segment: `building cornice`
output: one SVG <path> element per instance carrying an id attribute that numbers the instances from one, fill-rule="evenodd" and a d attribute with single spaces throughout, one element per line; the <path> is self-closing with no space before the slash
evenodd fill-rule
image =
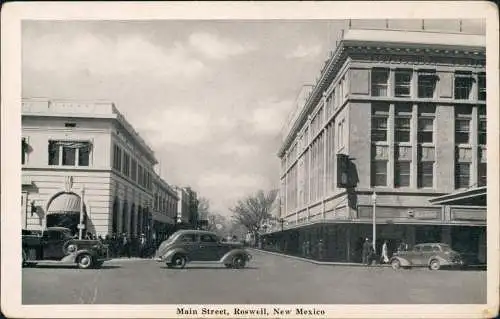
<path id="1" fill-rule="evenodd" d="M 480 45 L 435 44 L 391 42 L 385 42 L 365 40 L 349 39 L 343 39 L 339 44 L 321 71 L 319 78 L 306 101 L 304 106 L 294 122 L 290 127 L 279 149 L 277 154 L 280 158 L 285 154 L 285 150 L 289 148 L 295 137 L 294 133 L 304 124 L 307 119 L 307 115 L 313 111 L 322 98 L 323 92 L 327 90 L 337 75 L 341 67 L 349 56 L 363 56 L 371 59 L 371 62 L 387 62 L 390 58 L 399 57 L 396 61 L 402 62 L 405 61 L 409 64 L 423 64 L 433 61 L 439 64 L 444 64 L 455 65 L 460 63 L 476 67 L 485 65 L 485 47 Z"/>

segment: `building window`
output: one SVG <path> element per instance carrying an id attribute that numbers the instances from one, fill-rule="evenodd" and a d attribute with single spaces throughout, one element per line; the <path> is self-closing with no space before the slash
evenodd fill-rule
<path id="1" fill-rule="evenodd" d="M 467 188 L 469 187 L 470 179 L 470 163 L 460 162 L 459 161 L 456 165 L 455 170 L 455 188 L 458 189 L 463 188 Z"/>
<path id="2" fill-rule="evenodd" d="M 139 163 L 138 168 L 138 184 L 141 186 L 143 186 L 143 177 L 144 179 L 143 172 L 143 168 Z"/>
<path id="3" fill-rule="evenodd" d="M 386 142 L 387 142 L 387 118 L 372 118 L 372 126 L 371 137 L 373 142 L 381 141 Z"/>
<path id="4" fill-rule="evenodd" d="M 26 138 L 22 138 L 21 143 L 21 151 L 22 163 L 23 165 L 26 164 L 26 160 L 28 148 L 28 144 Z"/>
<path id="5" fill-rule="evenodd" d="M 124 150 L 123 155 L 123 161 L 122 172 L 124 175 L 125 176 L 129 177 L 130 175 L 130 155 L 126 152 Z"/>
<path id="6" fill-rule="evenodd" d="M 411 162 L 407 161 L 397 161 L 395 164 L 395 187 L 409 187 L 410 183 L 410 167 Z"/>
<path id="7" fill-rule="evenodd" d="M 90 150 L 90 142 L 64 141 L 49 141 L 48 150 L 48 161 L 49 165 L 76 166 L 89 166 Z"/>
<path id="8" fill-rule="evenodd" d="M 467 100 L 470 99 L 470 95 L 472 88 L 473 79 L 472 77 L 472 73 L 468 72 L 457 72 L 455 75 L 455 82 L 454 80 L 455 86 L 455 99 Z"/>
<path id="9" fill-rule="evenodd" d="M 432 118 L 419 118 L 418 121 L 418 142 L 421 143 L 433 143 L 433 133 L 434 119 Z"/>
<path id="10" fill-rule="evenodd" d="M 419 188 L 432 188 L 433 186 L 434 164 L 434 162 L 420 162 L 418 166 L 418 178 L 417 183 Z"/>
<path id="11" fill-rule="evenodd" d="M 376 160 L 372 162 L 372 174 L 371 178 L 372 182 L 372 186 L 387 186 L 387 161 L 383 160 Z"/>
<path id="12" fill-rule="evenodd" d="M 407 97 L 411 95 L 411 87 L 412 71 L 406 70 L 396 70 L 395 75 L 395 96 L 398 97 Z"/>
<path id="13" fill-rule="evenodd" d="M 410 104 L 396 104 L 395 125 L 395 142 L 410 142 L 411 124 L 412 108 L 414 107 Z"/>
<path id="14" fill-rule="evenodd" d="M 487 100 L 486 99 L 486 75 L 483 73 L 482 73 L 478 75 L 478 100 L 483 101 Z"/>
<path id="15" fill-rule="evenodd" d="M 479 116 L 478 123 L 478 144 L 481 145 L 486 145 L 487 141 L 487 127 L 486 108 L 484 107 L 479 107 L 478 110 L 478 118 Z"/>
<path id="16" fill-rule="evenodd" d="M 455 143 L 458 144 L 469 144 L 470 126 L 470 120 L 468 119 L 456 119 L 455 122 Z"/>
<path id="17" fill-rule="evenodd" d="M 437 78 L 435 72 L 427 71 L 425 72 L 419 72 L 418 75 L 418 97 L 421 98 L 433 98 L 435 93 L 436 86 L 436 82 Z"/>
<path id="18" fill-rule="evenodd" d="M 374 68 L 371 73 L 371 86 L 372 96 L 387 96 L 388 94 L 388 89 L 389 71 L 388 69 L 384 69 Z"/>
<path id="19" fill-rule="evenodd" d="M 131 178 L 135 183 L 137 180 L 137 161 L 135 159 L 131 159 Z"/>
<path id="20" fill-rule="evenodd" d="M 116 170 L 121 171 L 121 150 L 119 146 L 118 145 L 114 145 L 113 150 L 113 168 Z"/>
<path id="21" fill-rule="evenodd" d="M 478 166 L 478 185 L 479 187 L 488 185 L 487 184 L 487 163 L 479 163 Z"/>

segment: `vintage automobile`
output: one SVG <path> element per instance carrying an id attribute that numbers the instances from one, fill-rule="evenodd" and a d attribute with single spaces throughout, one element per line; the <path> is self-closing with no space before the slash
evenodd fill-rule
<path id="1" fill-rule="evenodd" d="M 105 261 L 108 260 L 108 249 L 107 245 L 102 244 L 100 240 L 80 240 L 73 237 L 69 229 L 62 227 L 50 227 L 40 232 L 32 232 L 23 230 L 22 235 L 22 266 L 33 266 L 39 263 L 50 264 L 76 264 L 80 269 L 96 268 L 100 268 Z"/>
<path id="2" fill-rule="evenodd" d="M 449 245 L 441 243 L 422 243 L 414 246 L 412 250 L 404 251 L 399 251 L 392 256 L 390 263 L 393 269 L 417 267 L 427 267 L 432 270 L 438 270 L 444 267 L 461 267 L 465 265 L 463 258 L 459 253 L 451 249 Z"/>
<path id="3" fill-rule="evenodd" d="M 184 268 L 188 262 L 214 262 L 223 264 L 228 268 L 244 268 L 247 262 L 251 260 L 251 256 L 240 243 L 230 242 L 224 242 L 213 232 L 198 230 L 180 230 L 171 235 L 171 237 L 161 243 L 155 255 L 156 262 L 165 262 L 168 268 Z"/>

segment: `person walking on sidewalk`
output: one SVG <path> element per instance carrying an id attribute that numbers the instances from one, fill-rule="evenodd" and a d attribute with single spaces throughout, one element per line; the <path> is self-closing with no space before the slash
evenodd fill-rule
<path id="1" fill-rule="evenodd" d="M 146 237 L 144 233 L 142 233 L 140 237 L 140 246 L 139 250 L 140 254 L 140 258 L 145 258 L 147 246 Z"/>
<path id="2" fill-rule="evenodd" d="M 387 240 L 384 240 L 382 247 L 381 258 L 381 263 L 388 263 L 389 261 L 388 253 L 388 249 Z"/>
<path id="3" fill-rule="evenodd" d="M 324 244 L 322 239 L 320 239 L 317 245 L 318 258 L 319 260 L 323 260 L 324 256 Z"/>
<path id="4" fill-rule="evenodd" d="M 368 238 L 366 238 L 364 244 L 363 242 L 362 251 L 362 263 L 368 265 L 370 264 L 370 257 L 372 249 L 372 246 Z"/>

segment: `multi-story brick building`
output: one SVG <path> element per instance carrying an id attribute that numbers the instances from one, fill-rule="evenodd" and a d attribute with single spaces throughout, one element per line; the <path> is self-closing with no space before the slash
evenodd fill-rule
<path id="1" fill-rule="evenodd" d="M 111 102 L 66 101 L 39 99 L 24 99 L 22 105 L 22 202 L 23 228 L 32 229 L 42 229 L 47 226 L 63 225 L 76 232 L 79 223 L 80 213 L 83 209 L 85 232 L 92 232 L 101 235 L 126 233 L 133 236 L 143 233 L 151 235 L 153 222 L 171 224 L 175 215 L 177 196 L 154 172 L 154 167 L 157 161 L 152 150 L 126 120 Z M 159 209 L 158 197 L 170 204 Z"/>
<path id="2" fill-rule="evenodd" d="M 315 85 L 310 87 L 306 98 L 298 107 L 284 131 L 284 138 L 278 153 L 281 163 L 281 216 L 286 222 L 285 230 L 267 234 L 270 240 L 280 241 L 292 253 L 299 253 L 303 242 L 317 243 L 320 238 L 324 239 L 328 259 L 358 261 L 363 238 L 373 238 L 373 215 L 375 210 L 377 249 L 382 240 L 388 240 L 392 249 L 402 241 L 411 245 L 420 242 L 447 242 L 457 249 L 475 253 L 482 262 L 485 258 L 486 236 L 486 209 L 484 201 L 463 204 L 436 200 L 436 197 L 472 189 L 485 197 L 486 173 L 486 111 L 485 34 L 470 33 L 460 24 L 460 30 L 443 32 L 351 28 L 345 31 L 323 67 Z"/>

